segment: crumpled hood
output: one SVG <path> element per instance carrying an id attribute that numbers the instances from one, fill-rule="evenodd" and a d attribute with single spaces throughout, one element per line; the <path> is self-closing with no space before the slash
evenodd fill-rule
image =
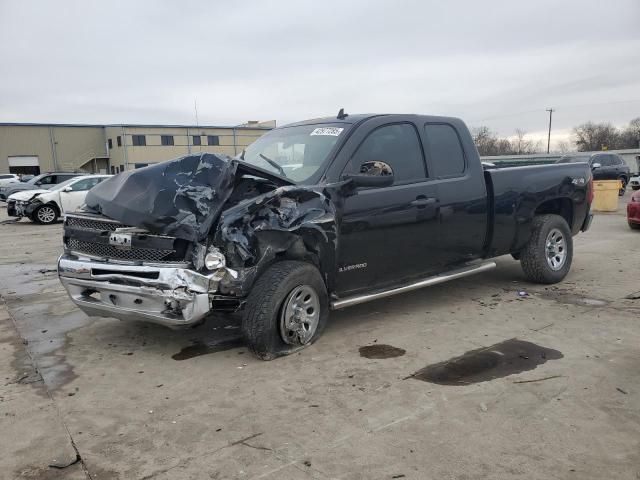
<path id="1" fill-rule="evenodd" d="M 143 168 L 121 173 L 100 183 L 88 192 L 85 202 L 87 211 L 101 214 L 127 225 L 146 229 L 154 233 L 172 236 L 190 241 L 201 241 L 207 236 L 211 227 L 219 216 L 225 203 L 234 189 L 236 176 L 242 172 L 270 179 L 281 185 L 292 184 L 278 176 L 235 160 L 228 156 L 206 153 L 200 153 L 182 157 Z"/>
<path id="2" fill-rule="evenodd" d="M 9 198 L 13 200 L 24 201 L 28 201 L 33 197 L 40 194 L 45 193 L 49 193 L 49 190 L 37 189 L 35 190 L 26 190 L 11 194 Z"/>

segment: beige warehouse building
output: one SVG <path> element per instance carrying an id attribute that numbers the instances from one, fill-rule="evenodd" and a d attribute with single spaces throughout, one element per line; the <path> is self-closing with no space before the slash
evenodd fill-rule
<path id="1" fill-rule="evenodd" d="M 140 167 L 178 157 L 189 153 L 206 152 L 235 155 L 270 129 L 275 127 L 275 121 L 263 122 L 251 122 L 237 126 L 134 125 L 95 125 L 0 123 L 0 173 L 17 173 L 34 174 L 52 171 L 83 171 L 95 173 L 115 173 Z"/>

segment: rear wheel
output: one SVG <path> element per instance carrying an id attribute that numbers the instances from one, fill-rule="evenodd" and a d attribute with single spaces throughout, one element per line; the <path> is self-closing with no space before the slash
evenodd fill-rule
<path id="1" fill-rule="evenodd" d="M 40 206 L 33 212 L 32 217 L 37 223 L 42 224 L 50 224 L 54 223 L 57 219 L 59 214 L 57 210 L 54 206 L 45 204 Z"/>
<path id="2" fill-rule="evenodd" d="M 242 325 L 250 349 L 259 359 L 268 360 L 297 351 L 311 344 L 320 336 L 326 325 L 328 318 L 328 298 L 324 282 L 319 272 L 313 265 L 298 261 L 281 261 L 269 267 L 253 286 L 245 307 Z"/>
<path id="3" fill-rule="evenodd" d="M 556 283 L 564 279 L 571 267 L 573 249 L 572 236 L 568 225 L 564 218 L 558 215 L 543 215 L 534 217 L 531 236 L 528 243 L 521 253 L 521 266 L 528 280 L 538 283 L 549 284 Z"/>

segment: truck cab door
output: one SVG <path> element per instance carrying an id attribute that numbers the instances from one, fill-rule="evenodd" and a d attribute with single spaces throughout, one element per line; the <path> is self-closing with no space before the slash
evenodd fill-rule
<path id="1" fill-rule="evenodd" d="M 352 293 L 361 290 L 381 289 L 434 271 L 437 267 L 437 250 L 439 229 L 438 220 L 439 207 L 436 186 L 427 176 L 423 151 L 416 125 L 408 121 L 390 123 L 388 117 L 367 121 L 368 128 L 360 127 L 350 140 L 352 151 L 346 154 L 348 158 L 342 174 L 358 174 L 366 163 L 381 162 L 393 170 L 394 184 L 384 187 L 357 188 L 344 198 L 337 257 L 336 290 L 338 294 Z"/>
<path id="2" fill-rule="evenodd" d="M 438 259 L 443 270 L 449 269 L 457 264 L 480 258 L 483 254 L 488 222 L 488 201 L 483 169 L 475 153 L 475 147 L 468 145 L 468 151 L 463 145 L 463 134 L 468 131 L 459 124 L 443 122 L 428 122 L 423 125 L 422 131 L 427 159 L 427 165 L 437 187 L 439 203 L 439 228 Z"/>

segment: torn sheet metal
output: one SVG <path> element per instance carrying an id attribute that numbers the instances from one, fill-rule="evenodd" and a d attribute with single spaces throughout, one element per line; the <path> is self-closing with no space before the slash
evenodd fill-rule
<path id="1" fill-rule="evenodd" d="M 88 192 L 86 199 L 86 207 L 88 211 L 101 214 L 127 225 L 144 228 L 151 232 L 192 241 L 201 241 L 205 239 L 234 188 L 236 176 L 242 174 L 256 175 L 276 181 L 278 185 L 292 184 L 278 176 L 235 160 L 227 156 L 207 153 L 200 153 L 182 157 L 143 168 L 124 172 L 101 183 Z"/>
<path id="2" fill-rule="evenodd" d="M 224 250 L 228 265 L 238 271 L 235 276 L 227 275 L 220 284 L 222 292 L 238 295 L 245 295 L 259 272 L 274 260 L 278 254 L 284 254 L 288 258 L 312 260 L 315 264 L 327 266 L 321 271 L 332 271 L 331 267 L 335 262 L 334 254 L 336 250 L 337 232 L 335 207 L 326 190 L 321 187 L 315 189 L 308 187 L 284 186 L 231 208 L 222 213 L 213 242 Z"/>

